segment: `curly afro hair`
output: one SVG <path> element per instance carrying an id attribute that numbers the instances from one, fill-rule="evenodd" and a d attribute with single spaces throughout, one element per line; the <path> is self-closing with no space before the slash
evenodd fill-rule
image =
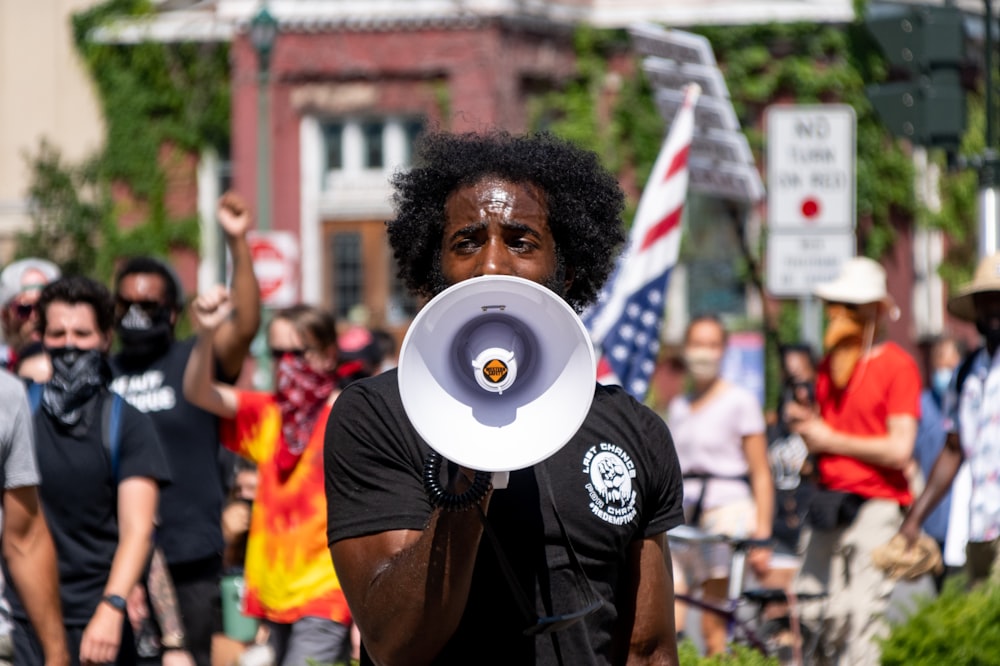
<path id="1" fill-rule="evenodd" d="M 560 263 L 572 271 L 572 283 L 564 298 L 578 312 L 593 302 L 612 269 L 616 251 L 625 239 L 621 217 L 624 206 L 624 195 L 616 179 L 601 166 L 596 155 L 549 134 L 515 135 L 497 130 L 482 134 L 433 133 L 423 136 L 419 143 L 416 164 L 410 171 L 398 172 L 392 178 L 396 218 L 387 223 L 388 235 L 399 269 L 399 276 L 410 290 L 419 296 L 432 297 L 441 289 L 440 258 L 446 199 L 457 188 L 477 183 L 485 177 L 498 177 L 514 183 L 531 183 L 544 191 L 549 215 L 548 220 Z"/>

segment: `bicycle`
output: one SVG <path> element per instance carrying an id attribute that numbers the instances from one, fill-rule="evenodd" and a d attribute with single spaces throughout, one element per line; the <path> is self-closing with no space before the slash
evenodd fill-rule
<path id="1" fill-rule="evenodd" d="M 777 658 L 781 665 L 810 664 L 821 660 L 824 650 L 821 633 L 816 627 L 822 626 L 821 620 L 814 625 L 801 621 L 796 611 L 778 617 L 766 618 L 766 609 L 777 604 L 797 606 L 800 602 L 816 602 L 826 598 L 826 592 L 788 594 L 781 588 L 760 588 L 743 590 L 748 552 L 754 548 L 771 546 L 773 542 L 769 539 L 738 538 L 709 534 L 699 529 L 684 525 L 667 532 L 669 540 L 691 543 L 727 543 L 732 549 L 726 601 L 720 605 L 690 594 L 675 593 L 675 599 L 706 612 L 710 612 L 724 619 L 727 627 L 727 642 L 746 646 L 756 650 L 765 656 Z"/>

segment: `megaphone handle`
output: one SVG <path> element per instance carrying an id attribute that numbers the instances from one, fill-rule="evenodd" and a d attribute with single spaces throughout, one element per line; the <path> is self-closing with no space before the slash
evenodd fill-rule
<path id="1" fill-rule="evenodd" d="M 492 485 L 494 489 L 503 489 L 507 488 L 509 481 L 509 471 L 500 471 L 498 472 L 493 472 L 492 477 Z"/>

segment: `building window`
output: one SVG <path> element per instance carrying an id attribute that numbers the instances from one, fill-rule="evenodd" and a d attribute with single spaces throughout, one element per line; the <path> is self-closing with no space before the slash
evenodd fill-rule
<path id="1" fill-rule="evenodd" d="M 321 125 L 325 150 L 324 152 L 326 165 L 326 171 L 339 170 L 343 169 L 343 144 L 344 124 L 337 122 L 328 122 Z"/>
<path id="2" fill-rule="evenodd" d="M 332 278 L 333 310 L 337 318 L 346 318 L 352 308 L 356 305 L 364 303 L 364 268 L 361 232 L 341 232 L 331 235 Z"/>
<path id="3" fill-rule="evenodd" d="M 324 143 L 325 173 L 355 174 L 369 172 L 387 172 L 412 164 L 413 144 L 425 127 L 422 119 L 411 117 L 390 118 L 332 119 L 321 121 L 322 138 Z"/>
<path id="4" fill-rule="evenodd" d="M 370 121 L 362 124 L 363 150 L 363 161 L 362 166 L 366 169 L 380 169 L 384 166 L 383 123 Z"/>

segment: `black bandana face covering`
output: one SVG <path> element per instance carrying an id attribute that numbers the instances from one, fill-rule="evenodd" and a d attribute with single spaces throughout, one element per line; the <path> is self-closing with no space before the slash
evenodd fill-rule
<path id="1" fill-rule="evenodd" d="M 108 383 L 109 375 L 105 352 L 99 349 L 81 350 L 74 347 L 46 348 L 50 357 L 53 370 L 52 378 L 44 387 L 42 395 L 42 406 L 46 412 L 67 426 L 73 426 L 80 422 L 84 412 L 84 406 Z"/>
<path id="2" fill-rule="evenodd" d="M 122 343 L 122 353 L 126 356 L 134 358 L 156 358 L 166 353 L 173 339 L 173 331 L 170 321 L 170 312 L 165 306 L 149 311 L 134 302 L 117 324 L 117 331 Z"/>

